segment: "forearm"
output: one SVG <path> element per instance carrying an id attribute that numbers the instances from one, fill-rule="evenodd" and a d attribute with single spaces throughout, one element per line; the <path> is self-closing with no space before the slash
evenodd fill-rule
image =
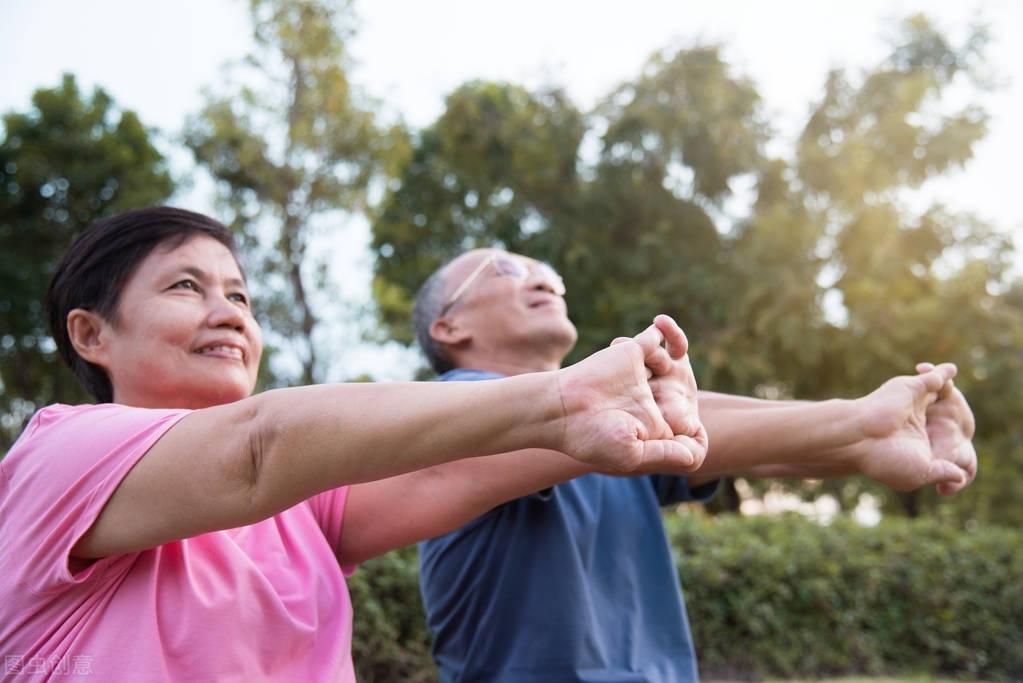
<path id="1" fill-rule="evenodd" d="M 560 447 L 561 403 L 557 379 L 548 372 L 493 382 L 314 386 L 274 391 L 233 403 L 193 412 L 169 429 L 119 484 L 91 529 L 77 543 L 73 555 L 88 558 L 131 552 L 207 532 L 242 526 L 265 519 L 327 489 L 395 475 L 467 456 L 515 450 L 530 446 Z"/>
<path id="2" fill-rule="evenodd" d="M 258 401 L 254 450 L 256 499 L 271 510 L 282 507 L 332 487 L 377 480 L 467 457 L 519 450 L 527 447 L 557 448 L 560 444 L 563 413 L 555 374 L 537 373 L 498 381 L 462 383 L 412 383 L 325 385 L 268 392 L 251 400 Z"/>
<path id="3" fill-rule="evenodd" d="M 464 459 L 387 479 L 354 486 L 349 493 L 345 516 L 345 529 L 338 552 L 345 563 L 357 563 L 396 548 L 450 532 L 504 503 L 536 492 L 592 471 L 586 466 L 559 452 L 539 449 L 529 449 L 490 457 Z"/>
<path id="4" fill-rule="evenodd" d="M 857 473 L 856 447 L 861 440 L 855 401 L 838 400 L 818 402 L 770 401 L 700 391 L 699 397 L 701 418 L 710 436 L 710 448 L 704 464 L 691 480 L 694 485 L 727 474 L 733 475 L 815 477 L 842 476 Z"/>

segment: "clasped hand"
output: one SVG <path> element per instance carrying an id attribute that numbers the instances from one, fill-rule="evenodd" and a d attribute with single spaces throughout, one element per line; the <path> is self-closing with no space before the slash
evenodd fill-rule
<path id="1" fill-rule="evenodd" d="M 950 363 L 937 365 L 922 363 L 917 366 L 918 375 L 897 377 L 887 381 L 872 393 L 860 399 L 860 420 L 864 441 L 860 448 L 860 469 L 864 474 L 896 490 L 909 490 L 928 485 L 935 485 L 939 493 L 949 495 L 966 487 L 977 474 L 977 457 L 972 441 L 975 427 L 973 415 L 964 396 L 955 386 L 956 366 Z"/>
<path id="2" fill-rule="evenodd" d="M 687 474 L 699 468 L 707 454 L 708 437 L 699 417 L 696 397 L 697 387 L 688 358 L 688 343 L 683 332 L 669 316 L 657 316 L 651 326 L 635 337 L 616 339 L 610 347 L 563 371 L 559 379 L 565 416 L 562 451 L 600 471 L 615 474 L 666 473 Z"/>

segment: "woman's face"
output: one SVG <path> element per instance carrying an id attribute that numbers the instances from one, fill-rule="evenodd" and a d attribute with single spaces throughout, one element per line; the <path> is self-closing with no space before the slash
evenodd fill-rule
<path id="1" fill-rule="evenodd" d="M 115 322 L 102 321 L 99 365 L 104 366 L 112 382 L 115 403 L 152 408 L 199 408 L 231 402 L 248 396 L 254 388 L 262 349 L 260 330 L 251 313 L 247 288 L 233 255 L 224 245 L 207 236 L 196 236 L 177 248 L 157 247 L 139 266 L 122 291 Z"/>

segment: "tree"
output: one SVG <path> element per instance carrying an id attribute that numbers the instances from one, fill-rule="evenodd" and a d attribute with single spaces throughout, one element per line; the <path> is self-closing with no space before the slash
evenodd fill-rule
<path id="1" fill-rule="evenodd" d="M 642 329 L 658 311 L 673 315 L 704 349 L 716 348 L 736 303 L 735 272 L 730 255 L 730 226 L 720 223 L 720 206 L 733 194 L 732 183 L 741 178 L 756 175 L 764 163 L 762 148 L 768 133 L 759 113 L 760 99 L 752 83 L 732 71 L 716 45 L 656 52 L 636 80 L 620 86 L 600 102 L 592 118 L 594 127 L 604 131 L 593 181 L 587 184 L 578 220 L 559 239 L 563 244 L 563 267 L 577 296 L 569 295 L 569 308 L 586 323 L 580 327 L 580 343 L 573 358 L 602 346 L 623 330 Z M 709 356 L 694 359 L 705 377 Z"/>
<path id="2" fill-rule="evenodd" d="M 983 53 L 988 37 L 981 26 L 973 29 L 961 45 L 954 45 L 924 17 L 917 15 L 904 21 L 900 39 L 884 62 L 858 79 L 833 70 L 798 142 L 795 163 L 805 205 L 813 207 L 834 281 L 830 291 L 841 304 L 843 320 L 826 359 L 828 369 L 812 393 L 864 393 L 891 375 L 907 372 L 917 360 L 941 358 L 958 362 L 963 371 L 958 382 L 971 395 L 982 426 L 981 437 L 991 436 L 985 425 L 1006 407 L 979 402 L 973 391 L 987 355 L 1010 359 L 1021 332 L 1019 310 L 999 294 L 1009 286 L 1012 243 L 1006 236 L 969 216 L 952 214 L 938 203 L 916 215 L 903 207 L 902 196 L 928 180 L 965 163 L 986 132 L 987 114 L 975 103 L 951 110 L 944 96 L 955 84 L 982 88 Z M 879 489 L 871 491 L 909 515 L 918 515 L 929 496 L 925 491 L 897 495 Z M 851 501 L 859 495 L 859 488 L 843 484 L 843 496 Z"/>
<path id="3" fill-rule="evenodd" d="M 98 87 L 84 97 L 72 75 L 65 75 L 57 88 L 36 90 L 27 112 L 11 112 L 3 115 L 4 133 L 0 145 L 0 315 L 3 321 L 0 342 L 0 444 L 6 452 L 27 417 L 42 405 L 58 401 L 72 403 L 88 400 L 72 375 L 63 366 L 48 335 L 42 301 L 53 267 L 76 233 L 96 219 L 124 210 L 163 202 L 173 191 L 174 185 L 163 156 L 152 144 L 153 131 L 144 126 L 133 112 L 119 108 L 105 91 Z"/>
<path id="4" fill-rule="evenodd" d="M 577 192 L 576 155 L 585 127 L 580 113 L 560 90 L 531 93 L 520 87 L 502 83 L 473 82 L 460 87 L 446 99 L 446 111 L 434 125 L 419 134 L 413 155 L 400 177 L 399 182 L 380 207 L 374 223 L 372 246 L 377 256 L 374 294 L 384 323 L 392 337 L 407 343 L 413 341 L 409 324 L 412 300 L 419 285 L 436 267 L 466 249 L 498 243 L 514 251 L 536 251 L 535 240 L 558 231 L 550 227 L 570 220 Z"/>
<path id="5" fill-rule="evenodd" d="M 587 120 L 559 89 L 531 93 L 515 85 L 477 82 L 462 86 L 448 98 L 446 110 L 437 122 L 419 136 L 412 160 L 395 190 L 386 199 L 374 225 L 374 247 L 378 255 L 375 291 L 386 321 L 399 339 L 409 340 L 407 316 L 416 287 L 439 264 L 468 247 L 498 244 L 551 261 L 567 277 L 569 308 L 582 323 L 577 354 L 586 354 L 626 329 L 644 327 L 658 309 L 674 314 L 691 329 L 710 334 L 729 305 L 726 282 L 731 278 L 719 257 L 726 244 L 708 210 L 729 194 L 729 179 L 757 171 L 765 131 L 756 114 L 757 96 L 750 83 L 732 76 L 715 46 L 656 55 L 638 82 L 621 86 Z M 598 164 L 588 167 L 580 163 L 580 146 L 587 128 L 603 130 Z M 695 181 L 683 188 L 678 176 L 690 173 Z M 698 104 L 677 115 L 682 102 Z M 721 147 L 694 141 L 721 140 Z M 682 303 L 679 291 L 691 297 Z"/>
<path id="6" fill-rule="evenodd" d="M 228 221 L 243 239 L 263 321 L 298 357 L 301 364 L 299 383 L 313 383 L 325 375 L 315 340 L 323 309 L 333 300 L 328 285 L 329 262 L 313 256 L 316 245 L 335 236 L 344 219 L 367 209 L 367 193 L 374 179 L 384 175 L 392 159 L 401 159 L 405 145 L 402 129 L 378 127 L 373 111 L 374 103 L 359 93 L 349 79 L 346 43 L 352 33 L 354 20 L 349 3 L 314 0 L 251 0 L 251 9 L 256 51 L 235 68 L 232 84 L 209 95 L 202 111 L 189 120 L 184 139 L 197 161 L 218 180 L 219 199 Z"/>
<path id="7" fill-rule="evenodd" d="M 637 78 L 619 86 L 584 117 L 560 91 L 530 92 L 513 84 L 470 83 L 453 92 L 441 117 L 417 138 L 411 163 L 384 202 L 373 227 L 377 264 L 374 290 L 388 327 L 397 339 L 409 340 L 408 314 L 415 289 L 436 266 L 470 246 L 500 245 L 550 261 L 566 277 L 568 306 L 581 334 L 571 362 L 627 330 L 641 330 L 657 311 L 673 314 L 691 336 L 694 366 L 703 388 L 773 398 L 859 396 L 924 359 L 957 361 L 978 418 L 981 458 L 999 484 L 973 486 L 952 503 L 975 519 L 1011 521 L 1023 517 L 1020 506 L 995 506 L 993 500 L 1007 500 L 1006 481 L 1023 483 L 1022 450 L 1012 430 L 1023 375 L 1018 352 L 1023 326 L 1018 284 L 1009 271 L 1014 246 L 1001 231 L 937 205 L 917 213 L 906 208 L 904 194 L 968 160 L 986 130 L 986 113 L 975 103 L 955 110 L 946 94 L 955 86 L 980 92 L 986 33 L 979 26 L 955 46 L 923 16 L 907 18 L 888 58 L 861 74 L 832 71 L 791 154 L 776 158 L 764 152 L 773 134 L 762 112 L 756 87 L 727 65 L 718 46 L 700 45 L 655 53 Z M 935 510 L 932 494 L 895 495 L 858 479 L 821 484 L 784 484 L 785 490 L 812 497 L 831 492 L 846 507 L 854 507 L 866 492 L 879 497 L 890 510 L 912 515 Z M 583 153 L 586 135 L 600 143 L 597 155 Z"/>

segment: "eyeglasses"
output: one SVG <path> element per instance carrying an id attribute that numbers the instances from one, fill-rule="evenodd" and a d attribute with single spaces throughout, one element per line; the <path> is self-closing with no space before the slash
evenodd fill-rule
<path id="1" fill-rule="evenodd" d="M 491 253 L 474 269 L 452 294 L 442 308 L 439 315 L 444 315 L 447 311 L 480 275 L 488 266 L 492 265 L 499 276 L 512 278 L 521 284 L 529 278 L 531 272 L 535 272 L 551 289 L 553 293 L 562 297 L 566 291 L 563 279 L 553 268 L 541 262 L 537 262 L 531 267 L 520 261 L 498 253 Z"/>

